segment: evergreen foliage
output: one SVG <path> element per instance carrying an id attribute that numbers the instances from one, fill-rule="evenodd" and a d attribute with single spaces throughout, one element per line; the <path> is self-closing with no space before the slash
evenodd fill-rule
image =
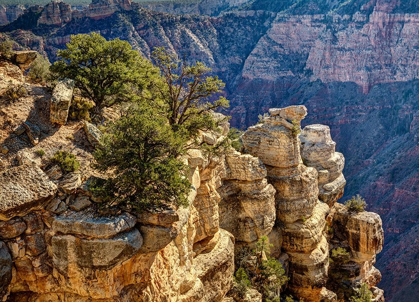
<path id="1" fill-rule="evenodd" d="M 339 263 L 340 264 L 344 264 L 350 261 L 350 254 L 346 249 L 339 247 L 337 248 L 332 250 L 331 253 L 331 259 L 335 262 Z"/>
<path id="2" fill-rule="evenodd" d="M 32 64 L 29 70 L 28 75 L 31 80 L 35 82 L 45 83 L 49 79 L 50 73 L 49 69 L 51 64 L 50 64 L 49 60 L 41 55 L 38 55 L 37 57 Z"/>
<path id="3" fill-rule="evenodd" d="M 94 155 L 96 160 L 96 168 L 103 172 L 111 172 L 112 176 L 107 180 L 92 187 L 93 191 L 100 197 L 104 198 L 109 205 L 120 205 L 135 209 L 140 211 L 146 207 L 170 203 L 178 206 L 187 205 L 187 194 L 190 188 L 190 183 L 184 176 L 186 172 L 186 166 L 178 158 L 183 152 L 184 141 L 175 134 L 165 118 L 156 114 L 155 110 L 145 106 L 141 108 L 131 108 L 125 115 L 110 126 L 103 138 L 102 143 L 97 149 Z"/>
<path id="4" fill-rule="evenodd" d="M 79 161 L 76 159 L 75 155 L 65 151 L 57 151 L 52 159 L 52 162 L 57 163 L 61 168 L 64 172 L 68 173 L 73 172 L 79 169 L 80 165 Z"/>
<path id="5" fill-rule="evenodd" d="M 90 110 L 94 107 L 94 103 L 90 100 L 79 96 L 74 96 L 72 100 L 69 112 L 69 117 L 74 120 L 83 120 L 90 121 Z"/>
<path id="6" fill-rule="evenodd" d="M 10 58 L 11 54 L 12 54 L 12 50 L 14 42 L 10 40 L 5 40 L 0 42 L 0 58 Z"/>
<path id="7" fill-rule="evenodd" d="M 259 291 L 263 296 L 264 301 L 280 301 L 281 293 L 281 289 L 288 280 L 288 278 L 285 274 L 285 271 L 280 262 L 276 259 L 269 256 L 270 250 L 273 244 L 270 244 L 267 236 L 262 236 L 258 241 L 254 250 L 250 253 L 246 250 L 242 250 L 238 255 L 238 263 L 240 266 L 236 274 L 240 271 L 240 275 L 243 276 L 243 272 L 249 277 L 251 285 Z M 253 264 L 249 266 L 249 263 L 255 263 Z"/>
<path id="8" fill-rule="evenodd" d="M 58 56 L 62 58 L 51 66 L 51 70 L 58 78 L 69 78 L 75 80 L 75 85 L 81 92 L 83 96 L 88 98 L 94 102 L 98 110 L 126 100 L 128 95 L 132 93 L 133 90 L 138 93 L 146 89 L 152 78 L 158 75 L 158 70 L 147 60 L 142 58 L 138 52 L 134 50 L 128 42 L 117 39 L 108 41 L 98 33 L 85 34 L 73 35 L 66 49 L 58 51 Z"/>
<path id="9" fill-rule="evenodd" d="M 27 96 L 28 93 L 26 88 L 22 85 L 17 85 L 9 84 L 9 85 L 4 93 L 2 97 L 6 102 L 13 103 L 17 101 L 21 98 Z"/>
<path id="10" fill-rule="evenodd" d="M 350 302 L 372 302 L 372 294 L 368 287 L 369 286 L 365 283 L 363 283 L 360 288 L 355 295 L 350 298 Z"/>
<path id="11" fill-rule="evenodd" d="M 237 291 L 240 297 L 243 298 L 245 295 L 249 287 L 251 287 L 251 283 L 245 270 L 241 267 L 236 271 L 235 276 L 235 288 Z"/>
<path id="12" fill-rule="evenodd" d="M 357 194 L 356 197 L 354 196 L 350 199 L 345 202 L 345 205 L 350 212 L 353 212 L 357 213 L 365 211 L 366 206 L 367 208 L 367 204 L 365 201 L 361 196 Z"/>
<path id="13" fill-rule="evenodd" d="M 213 102 L 214 97 L 221 92 L 225 85 L 218 77 L 209 76 L 211 69 L 206 66 L 201 61 L 189 66 L 185 61 L 179 60 L 163 48 L 156 48 L 153 52 L 152 56 L 156 66 L 160 69 L 163 81 L 155 82 L 154 88 L 153 99 L 158 99 L 162 101 L 162 105 L 169 123 L 176 132 L 189 138 L 193 138 L 197 136 L 200 130 L 215 130 L 221 121 L 213 118 L 212 111 L 229 106 L 228 100 L 221 96 Z"/>

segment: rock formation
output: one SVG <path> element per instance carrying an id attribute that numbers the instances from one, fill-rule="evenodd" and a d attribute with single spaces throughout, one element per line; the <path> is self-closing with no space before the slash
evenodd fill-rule
<path id="1" fill-rule="evenodd" d="M 0 5 L 0 26 L 14 21 L 21 15 L 24 13 L 25 9 L 26 8 L 22 5 L 10 5 L 6 6 L 4 5 Z"/>
<path id="2" fill-rule="evenodd" d="M 67 121 L 70 106 L 73 94 L 74 84 L 74 80 L 66 79 L 61 81 L 56 85 L 54 89 L 53 94 L 51 101 L 50 112 L 50 119 L 52 123 L 58 123 L 56 124 L 64 125 Z"/>
<path id="3" fill-rule="evenodd" d="M 183 159 L 190 167 L 189 179 L 192 185 L 188 198 L 190 206 L 178 208 L 167 206 L 150 208 L 141 213 L 116 212 L 102 217 L 96 210 L 101 201 L 93 196 L 88 189 L 93 173 L 89 168 L 92 159 L 91 148 L 81 122 L 65 123 L 47 136 L 41 135 L 35 147 L 30 140 L 23 151 L 12 147 L 4 159 L 7 165 L 0 173 L 0 294 L 9 301 L 170 301 L 230 301 L 238 298 L 227 297 L 233 281 L 235 255 L 243 247 L 252 248 L 261 236 L 267 236 L 273 245 L 271 255 L 285 264 L 290 280 L 285 290 L 308 302 L 345 300 L 358 284 L 365 283 L 373 290 L 375 301 L 383 301 L 383 292 L 375 287 L 380 279 L 380 272 L 374 268 L 375 255 L 382 250 L 383 234 L 380 216 L 367 212 L 355 214 L 336 202 L 343 190 L 343 185 L 335 185 L 337 179 L 342 178 L 343 156 L 335 152 L 328 128 L 320 125 L 308 126 L 300 133 L 300 123 L 307 113 L 305 106 L 292 106 L 285 108 L 271 110 L 261 123 L 248 129 L 243 136 L 244 152 L 229 150 L 220 154 L 207 153 L 199 149 L 190 149 Z M 42 146 L 50 156 L 63 148 L 74 150 L 82 165 L 79 171 L 66 174 L 60 168 L 33 154 Z M 229 123 L 223 123 L 218 132 L 210 133 L 202 132 L 200 139 L 210 145 L 222 142 L 229 131 Z M 351 256 L 347 263 L 330 263 L 330 251 L 338 247 L 345 247 Z M 43 109 L 32 123 L 44 131 L 51 126 L 50 111 Z M 35 99 L 29 98 L 9 105 L 8 111 L 16 112 Z M 66 97 L 65 111 L 71 98 L 68 92 L 50 95 L 47 102 L 56 102 L 59 94 Z M 246 294 L 248 301 L 260 301 L 261 295 L 253 289 Z M 72 130 L 79 136 L 74 143 L 62 138 Z M 31 112 L 20 111 L 18 117 L 27 121 Z M 3 130 L 10 137 L 13 133 L 10 127 Z M 59 82 L 55 90 L 64 84 Z"/>
<path id="4" fill-rule="evenodd" d="M 269 109 L 270 116 L 263 119 L 260 124 L 250 127 L 243 136 L 244 150 L 254 156 L 258 156 L 266 166 L 268 179 L 276 190 L 275 198 L 278 224 L 282 233 L 282 250 L 289 255 L 290 282 L 288 287 L 296 296 L 308 301 L 320 301 L 331 292 L 326 288 L 328 280 L 330 246 L 326 229 L 330 207 L 335 212 L 335 202 L 342 196 L 345 183 L 342 173 L 344 160 L 342 154 L 335 152 L 335 144 L 331 139 L 328 127 L 321 125 L 306 126 L 301 135 L 301 155 L 300 151 L 300 122 L 307 114 L 305 106 L 292 106 L 281 109 Z M 350 244 L 353 257 L 358 257 L 361 268 L 355 275 L 356 281 L 365 282 L 367 277 L 377 270 L 365 263 L 372 264 L 376 254 L 380 252 L 383 244 L 382 224 L 377 214 L 364 212 L 358 215 L 359 219 L 345 211 L 347 221 L 340 223 L 343 228 L 335 231 L 342 235 L 341 242 L 355 240 L 356 244 Z M 375 278 L 369 285 L 373 287 L 379 282 L 380 278 Z M 335 220 L 330 228 L 336 229 Z M 336 222 L 341 217 L 335 213 Z M 341 210 L 346 208 L 340 205 L 336 207 Z M 368 242 L 360 243 L 368 238 Z"/>

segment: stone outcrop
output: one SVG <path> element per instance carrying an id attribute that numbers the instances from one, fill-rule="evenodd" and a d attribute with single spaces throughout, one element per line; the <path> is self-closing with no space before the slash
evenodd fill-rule
<path id="1" fill-rule="evenodd" d="M 232 233 L 235 237 L 236 241 L 240 241 L 250 243 L 257 241 L 260 237 L 267 235 L 271 232 L 276 220 L 275 205 L 275 191 L 272 185 L 268 184 L 266 178 L 267 173 L 265 168 L 261 161 L 257 158 L 247 154 L 243 155 L 237 152 L 234 152 L 226 155 L 226 174 L 224 178 L 223 186 L 219 189 L 222 199 L 219 205 L 220 209 L 220 226 Z"/>
<path id="2" fill-rule="evenodd" d="M 351 247 L 353 261 L 358 261 L 352 272 L 353 277 L 348 289 L 351 294 L 360 282 L 366 282 L 372 289 L 381 278 L 373 266 L 375 255 L 381 251 L 383 236 L 381 222 L 377 214 L 365 212 L 354 216 L 349 215 L 346 207 L 335 203 L 343 194 L 345 182 L 342 172 L 344 164 L 343 154 L 335 152 L 335 144 L 331 139 L 329 127 L 321 125 L 307 125 L 300 135 L 300 123 L 307 113 L 305 106 L 291 106 L 286 108 L 269 110 L 269 116 L 265 116 L 258 125 L 250 127 L 242 137 L 244 150 L 254 156 L 259 157 L 266 167 L 268 181 L 275 189 L 276 217 L 280 235 L 277 230 L 268 235 L 271 240 L 280 236 L 280 244 L 273 247 L 286 252 L 289 258 L 289 274 L 290 280 L 287 288 L 296 296 L 307 301 L 336 301 L 344 296 L 329 279 L 329 251 L 335 247 L 336 243 L 347 244 Z M 328 233 L 333 229 L 342 236 L 337 240 Z M 345 282 L 343 275 L 339 275 L 338 280 Z M 332 270 L 336 269 L 335 262 Z M 282 253 L 273 251 L 277 255 Z"/>
<path id="3" fill-rule="evenodd" d="M 343 154 L 334 151 L 336 143 L 331 139 L 329 127 L 324 125 L 309 125 L 303 129 L 300 137 L 301 143 L 301 154 L 303 161 L 307 166 L 314 167 L 318 173 L 319 195 L 319 199 L 331 206 L 340 198 L 343 196 L 346 181 L 342 173 L 344 166 L 344 159 Z"/>
<path id="4" fill-rule="evenodd" d="M 53 197 L 57 190 L 56 185 L 50 181 L 45 173 L 38 167 L 34 165 L 24 165 L 1 172 L 0 177 L 1 180 L 0 185 L 0 220 L 9 220 L 14 217 L 19 216 L 24 216 L 34 209 L 42 209 Z"/>
<path id="5" fill-rule="evenodd" d="M 329 245 L 324 235 L 325 219 L 329 209 L 327 205 L 322 205 L 318 199 L 318 174 L 315 168 L 305 166 L 302 161 L 300 153 L 300 145 L 298 137 L 300 130 L 300 123 L 307 113 L 305 106 L 292 106 L 281 109 L 270 109 L 270 116 L 265 118 L 261 123 L 248 129 L 242 137 L 245 151 L 260 158 L 267 168 L 268 181 L 277 189 L 275 197 L 278 221 L 282 224 L 282 249 L 286 251 L 290 257 L 289 261 L 291 276 L 289 287 L 296 295 L 308 301 L 319 301 L 321 288 L 326 285 L 329 260 Z"/>
<path id="6" fill-rule="evenodd" d="M 343 158 L 335 159 L 334 144 L 326 130 L 318 135 L 301 134 L 306 140 L 299 140 L 300 122 L 306 115 L 306 108 L 301 105 L 280 109 L 272 109 L 261 123 L 248 129 L 242 137 L 244 149 L 248 154 L 228 149 L 220 153 L 205 152 L 199 149 L 190 149 L 183 159 L 190 169 L 188 177 L 191 184 L 187 207 L 176 208 L 168 204 L 149 208 L 139 213 L 130 213 L 119 210 L 111 211 L 105 216 L 99 216 L 100 202 L 88 189 L 89 178 L 82 171 L 65 174 L 55 165 L 44 165 L 45 173 L 34 161 L 2 172 L 0 181 L 0 206 L 0 264 L 4 263 L 0 270 L 0 293 L 10 301 L 86 301 L 97 302 L 126 301 L 178 301 L 191 302 L 262 301 L 262 295 L 252 288 L 241 299 L 233 293 L 226 297 L 232 286 L 236 256 L 246 249 L 253 249 L 260 238 L 267 235 L 272 246 L 270 256 L 281 262 L 290 280 L 283 289 L 308 302 L 333 301 L 346 297 L 335 285 L 340 282 L 352 290 L 361 283 L 367 283 L 374 293 L 375 302 L 383 298 L 383 292 L 375 287 L 382 277 L 374 265 L 376 253 L 381 251 L 383 239 L 381 221 L 378 215 L 366 212 L 355 214 L 348 212 L 345 206 L 320 200 L 322 186 L 332 183 L 342 175 Z M 222 123 L 218 132 L 200 134 L 199 141 L 214 145 L 224 140 L 230 125 Z M 330 251 L 339 246 L 346 247 L 350 253 L 349 261 L 341 265 L 330 261 Z M 338 266 L 350 279 L 335 274 Z M 320 178 L 320 173 L 327 173 L 332 176 Z M 311 128 L 324 129 L 318 125 Z"/>
<path id="7" fill-rule="evenodd" d="M 383 232 L 381 219 L 379 215 L 371 212 L 349 212 L 345 206 L 338 204 L 334 207 L 331 215 L 333 232 L 331 240 L 336 247 L 344 247 L 349 253 L 349 258 L 343 263 L 335 262 L 331 270 L 331 280 L 337 276 L 341 278 L 341 274 L 346 274 L 345 281 L 350 283 L 353 287 L 357 287 L 362 283 L 366 283 L 375 293 L 375 301 L 384 301 L 383 291 L 375 287 L 381 280 L 381 273 L 374 266 L 376 259 L 376 255 L 382 251 L 383 245 Z M 332 286 L 339 287 L 336 283 L 334 286 L 332 280 Z M 334 282 L 340 282 L 335 280 Z"/>
<path id="8" fill-rule="evenodd" d="M 39 55 L 37 51 L 32 51 L 28 50 L 30 51 L 14 51 L 11 57 L 11 61 L 15 64 L 20 67 L 22 71 L 29 69 L 29 68 L 32 63 L 37 57 Z"/>
<path id="9" fill-rule="evenodd" d="M 52 95 L 50 109 L 50 119 L 52 123 L 56 123 L 62 125 L 64 125 L 67 121 L 70 106 L 73 94 L 74 85 L 74 81 L 69 79 L 65 79 L 60 81 L 55 87 Z"/>
<path id="10" fill-rule="evenodd" d="M 97 127 L 90 123 L 86 121 L 84 121 L 84 130 L 86 134 L 87 138 L 91 145 L 95 147 L 96 146 L 98 145 L 103 135 L 102 133 Z"/>
<path id="11" fill-rule="evenodd" d="M 71 5 L 61 1 L 52 1 L 47 4 L 44 8 L 40 17 L 38 20 L 38 25 L 54 25 L 58 26 L 71 21 L 72 17 L 72 12 Z"/>

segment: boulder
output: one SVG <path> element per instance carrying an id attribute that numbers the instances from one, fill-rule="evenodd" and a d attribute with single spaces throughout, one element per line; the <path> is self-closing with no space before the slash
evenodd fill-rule
<path id="1" fill-rule="evenodd" d="M 136 225 L 136 218 L 132 215 L 128 213 L 124 213 L 118 216 L 112 217 L 97 217 L 90 211 L 86 211 L 84 212 L 69 212 L 53 218 L 52 228 L 55 233 L 64 234 L 69 234 L 94 238 L 110 238 L 115 236 L 120 233 L 130 230 Z"/>
<path id="2" fill-rule="evenodd" d="M 275 203 L 275 189 L 264 179 L 256 181 L 243 183 L 239 181 L 225 181 L 223 186 L 219 189 L 222 199 L 219 204 L 220 220 L 220 227 L 232 233 L 237 241 L 241 241 L 249 243 L 256 241 L 261 237 L 269 234 L 274 226 L 276 218 Z"/>
<path id="3" fill-rule="evenodd" d="M 74 86 L 74 81 L 69 79 L 65 79 L 58 82 L 53 91 L 51 100 L 50 111 L 50 122 L 62 125 L 66 124 L 73 94 Z"/>
<path id="4" fill-rule="evenodd" d="M 32 145 L 36 146 L 39 142 L 41 131 L 39 127 L 27 121 L 23 123 L 23 127 L 25 128 L 26 133 L 28 136 L 32 144 Z"/>
<path id="5" fill-rule="evenodd" d="M 0 239 L 9 239 L 14 238 L 24 233 L 26 229 L 27 228 L 25 222 L 20 218 L 16 217 L 8 221 L 0 221 Z"/>
<path id="6" fill-rule="evenodd" d="M 277 177 L 273 175 L 269 177 L 269 180 L 276 190 L 277 217 L 287 223 L 292 223 L 300 219 L 305 219 L 311 216 L 314 208 L 317 203 L 318 199 L 317 171 L 313 168 L 307 168 L 303 166 L 300 166 L 297 173 L 287 176 Z"/>
<path id="7" fill-rule="evenodd" d="M 152 225 L 144 225 L 140 227 L 140 231 L 143 237 L 143 244 L 140 251 L 142 253 L 154 253 L 159 251 L 166 247 L 170 243 L 177 237 L 179 233 L 177 228 L 169 227 L 164 227 Z"/>
<path id="8" fill-rule="evenodd" d="M 142 212 L 137 214 L 137 218 L 138 222 L 142 225 L 152 225 L 159 226 L 168 227 L 172 226 L 175 222 L 179 221 L 179 213 L 174 209 L 168 206 L 164 207 L 156 208 L 151 208 L 147 209 Z"/>
<path id="9" fill-rule="evenodd" d="M 0 183 L 0 200 L 2 201 L 0 204 L 0 220 L 9 220 L 16 216 L 23 216 L 35 209 L 43 209 L 46 204 L 53 198 L 57 190 L 56 186 L 40 168 L 34 165 L 21 165 L 23 166 L 14 167 L 0 173 L 0 179 L 3 179 Z"/>
<path id="10" fill-rule="evenodd" d="M 95 147 L 96 146 L 99 144 L 101 139 L 103 135 L 101 131 L 94 125 L 86 121 L 83 122 L 84 128 L 84 130 L 86 134 L 87 138 L 91 145 Z"/>
<path id="11" fill-rule="evenodd" d="M 232 284 L 232 276 L 234 272 L 234 238 L 231 234 L 224 230 L 220 230 L 220 238 L 217 245 L 210 252 L 198 255 L 194 260 L 197 275 L 204 285 L 205 291 L 205 299 L 202 301 L 215 301 L 213 302 L 221 301 L 229 290 Z"/>
<path id="12" fill-rule="evenodd" d="M 320 302 L 337 302 L 337 295 L 333 292 L 324 287 L 321 289 L 320 296 Z"/>
<path id="13" fill-rule="evenodd" d="M 290 269 L 291 275 L 289 289 L 300 297 L 307 301 L 316 301 L 320 295 L 321 288 L 326 285 L 329 265 L 329 246 L 325 237 L 323 236 L 318 246 L 311 253 L 296 253 L 288 252 Z"/>
<path id="14" fill-rule="evenodd" d="M 37 57 L 38 56 L 38 52 L 25 50 L 26 51 L 15 51 L 12 56 L 11 59 L 13 63 L 19 66 L 22 71 L 24 71 L 28 69 L 32 63 Z"/>
<path id="15" fill-rule="evenodd" d="M 324 125 L 314 124 L 316 125 L 309 125 L 304 128 L 300 136 L 301 144 L 301 154 L 303 161 L 306 166 L 313 167 L 318 171 L 319 199 L 326 203 L 331 207 L 339 198 L 343 196 L 344 186 L 346 185 L 346 181 L 342 173 L 344 166 L 345 160 L 342 154 L 334 151 L 336 143 L 332 140 L 329 127 Z"/>
<path id="16" fill-rule="evenodd" d="M 307 114 L 307 109 L 305 106 L 301 105 L 293 105 L 295 106 L 290 106 L 283 108 L 273 108 L 269 109 L 269 113 L 271 117 L 280 117 L 288 121 L 296 121 L 298 122 L 304 119 Z"/>
<path id="17" fill-rule="evenodd" d="M 226 175 L 224 179 L 231 180 L 246 181 L 250 181 L 261 180 L 267 176 L 267 172 L 265 167 L 260 159 L 251 155 L 247 154 L 241 154 L 238 152 L 233 152 L 226 155 Z"/>
<path id="18" fill-rule="evenodd" d="M 143 242 L 141 234 L 138 230 L 134 229 L 111 238 L 101 239 L 82 239 L 69 235 L 57 235 L 52 237 L 52 244 L 53 266 L 63 275 L 68 275 L 70 269 L 74 269 L 74 266 L 81 268 L 106 270 L 111 268 L 124 261 L 129 259 L 139 251 Z"/>
<path id="19" fill-rule="evenodd" d="M 315 249 L 322 239 L 324 230 L 326 225 L 326 217 L 329 212 L 329 207 L 323 203 L 319 202 L 314 209 L 312 216 L 307 219 L 303 219 L 291 224 L 284 224 L 282 231 L 282 236 L 283 240 L 282 245 L 283 249 L 288 252 L 303 252 L 308 253 Z"/>
<path id="20" fill-rule="evenodd" d="M 273 126 L 267 122 L 265 123 L 250 127 L 248 129 L 242 136 L 244 151 L 258 158 L 266 165 L 281 168 L 290 168 L 298 166 L 301 160 L 300 155 L 299 145 L 295 137 L 289 129 L 283 126 Z"/>
<path id="21" fill-rule="evenodd" d="M 74 173 L 69 173 L 64 176 L 58 183 L 58 187 L 63 191 L 68 194 L 72 194 L 76 192 L 77 189 L 82 185 L 82 181 L 80 173 L 72 172 Z"/>
<path id="22" fill-rule="evenodd" d="M 355 261 L 359 262 L 363 262 L 371 260 L 377 254 L 381 252 L 383 246 L 384 238 L 381 219 L 378 214 L 366 211 L 358 213 L 350 213 L 345 206 L 337 203 L 336 208 L 336 212 L 333 219 L 333 225 L 336 235 L 339 239 L 347 241 L 351 249 Z"/>
<path id="23" fill-rule="evenodd" d="M 78 196 L 74 201 L 69 207 L 73 210 L 78 212 L 83 210 L 89 208 L 92 204 L 89 197 L 87 196 Z"/>

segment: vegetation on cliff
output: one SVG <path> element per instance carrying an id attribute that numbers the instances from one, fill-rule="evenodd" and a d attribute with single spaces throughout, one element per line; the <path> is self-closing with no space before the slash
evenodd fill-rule
<path id="1" fill-rule="evenodd" d="M 83 96 L 92 100 L 95 104 L 98 110 L 127 100 L 127 94 L 134 92 L 141 92 L 150 85 L 152 78 L 158 76 L 158 70 L 147 60 L 141 57 L 138 51 L 133 50 L 131 46 L 128 42 L 117 39 L 108 41 L 98 33 L 93 33 L 89 34 L 81 34 L 72 36 L 70 42 L 66 46 L 67 48 L 58 52 L 58 56 L 62 58 L 52 65 L 51 70 L 58 78 L 69 78 L 75 80 L 75 85 L 81 92 Z"/>
<path id="2" fill-rule="evenodd" d="M 242 249 L 242 250 L 237 257 L 237 266 L 238 268 L 235 275 L 235 285 L 232 290 L 233 294 L 236 293 L 241 297 L 245 296 L 248 289 L 252 287 L 262 294 L 264 301 L 269 302 L 275 302 L 280 301 L 282 288 L 288 280 L 288 278 L 285 274 L 285 271 L 280 261 L 274 258 L 269 256 L 272 245 L 269 242 L 267 236 L 262 236 L 258 241 L 254 250 Z"/>
<path id="3" fill-rule="evenodd" d="M 120 108 L 122 117 L 108 126 L 100 144 L 95 153 L 96 162 L 94 166 L 99 170 L 110 175 L 107 180 L 96 181 L 91 188 L 95 194 L 103 199 L 109 205 L 121 205 L 139 210 L 166 202 L 179 206 L 186 205 L 190 184 L 186 176 L 187 172 L 185 164 L 179 159 L 187 149 L 193 147 L 205 148 L 206 144 L 197 138 L 202 131 L 218 131 L 218 127 L 227 117 L 215 117 L 214 110 L 228 106 L 228 102 L 223 96 L 215 98 L 223 89 L 224 83 L 216 77 L 210 76 L 211 69 L 199 62 L 189 65 L 168 52 L 163 48 L 156 49 L 153 53 L 153 58 L 157 67 L 145 59 L 127 43 L 118 39 L 109 41 L 97 33 L 73 35 L 66 49 L 59 51 L 60 60 L 54 63 L 50 68 L 55 77 L 73 79 L 82 96 L 75 96 L 76 101 L 71 107 L 70 117 L 90 120 L 89 110 L 93 109 L 100 115 L 103 108 L 124 103 Z M 222 141 L 214 147 L 219 147 L 227 143 Z M 88 100 L 94 102 L 94 108 Z"/>

